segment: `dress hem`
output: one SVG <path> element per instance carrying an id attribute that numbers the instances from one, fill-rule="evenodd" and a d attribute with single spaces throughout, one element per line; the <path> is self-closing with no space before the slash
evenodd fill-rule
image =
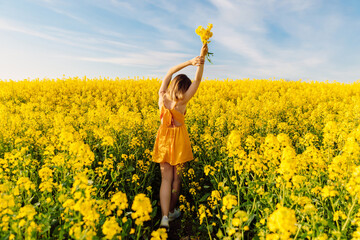
<path id="1" fill-rule="evenodd" d="M 172 166 L 174 166 L 188 162 L 195 159 L 194 158 L 193 156 L 192 158 L 184 161 L 176 164 L 172 164 L 166 161 L 157 162 L 157 161 L 152 160 L 153 162 L 161 164 L 159 163 L 168 163 Z"/>

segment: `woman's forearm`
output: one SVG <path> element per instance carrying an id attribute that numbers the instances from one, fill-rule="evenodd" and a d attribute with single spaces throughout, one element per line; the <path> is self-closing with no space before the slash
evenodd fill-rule
<path id="1" fill-rule="evenodd" d="M 203 73 L 204 68 L 204 64 L 200 64 L 197 68 L 195 76 L 195 81 L 201 81 Z M 207 51 L 207 45 L 204 45 L 201 50 L 200 55 L 203 58 L 205 58 Z"/>
<path id="2" fill-rule="evenodd" d="M 173 74 L 190 65 L 192 65 L 190 60 L 187 61 L 182 63 L 175 66 L 170 69 L 168 73 Z"/>
<path id="3" fill-rule="evenodd" d="M 203 73 L 204 68 L 204 64 L 200 64 L 202 65 L 198 66 L 196 72 L 195 77 L 195 81 L 201 81 Z"/>
<path id="4" fill-rule="evenodd" d="M 159 94 L 166 91 L 169 84 L 171 80 L 173 74 L 190 65 L 198 66 L 196 73 L 196 79 L 194 80 L 201 80 L 203 72 L 204 57 L 207 52 L 207 45 L 203 45 L 201 52 L 201 56 L 199 56 L 170 68 L 163 80 L 163 81 L 159 90 Z"/>
<path id="5" fill-rule="evenodd" d="M 184 62 L 173 67 L 169 69 L 169 70 L 165 77 L 159 90 L 159 94 L 160 92 L 164 92 L 166 91 L 169 84 L 171 80 L 173 74 L 188 66 L 192 64 L 190 59 L 189 61 Z"/>

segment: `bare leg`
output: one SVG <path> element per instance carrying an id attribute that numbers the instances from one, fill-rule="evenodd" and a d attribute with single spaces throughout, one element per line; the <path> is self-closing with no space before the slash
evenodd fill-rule
<path id="1" fill-rule="evenodd" d="M 160 201 L 162 213 L 163 216 L 167 216 L 169 215 L 171 196 L 171 190 L 173 179 L 173 170 L 175 167 L 170 165 L 169 163 L 160 163 L 160 167 L 162 178 L 160 190 Z"/>
<path id="2" fill-rule="evenodd" d="M 173 177 L 172 188 L 170 206 L 170 212 L 173 212 L 177 202 L 180 194 L 181 184 L 181 175 L 182 173 L 183 165 L 175 165 L 173 169 Z"/>

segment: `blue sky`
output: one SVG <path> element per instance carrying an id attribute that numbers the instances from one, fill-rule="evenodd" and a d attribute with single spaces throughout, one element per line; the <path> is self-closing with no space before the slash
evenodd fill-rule
<path id="1" fill-rule="evenodd" d="M 78 76 L 120 78 L 139 76 L 162 78 L 170 67 L 199 55 L 201 40 L 195 33 L 196 26 L 213 23 L 213 37 L 208 49 L 214 53 L 213 64 L 206 64 L 204 76 L 210 79 L 276 78 L 274 79 L 333 81 L 351 83 L 360 79 L 360 1 L 356 0 L 240 0 L 236 1 L 224 0 L 172 0 L 142 0 L 125 1 L 115 0 L 28 0 L 0 0 L 0 80 L 19 80 L 27 78 L 57 78 Z M 188 67 L 183 72 L 193 78 L 195 74 L 195 67 Z"/>

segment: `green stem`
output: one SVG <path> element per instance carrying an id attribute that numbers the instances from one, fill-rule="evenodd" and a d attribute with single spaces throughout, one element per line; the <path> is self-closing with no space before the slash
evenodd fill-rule
<path id="1" fill-rule="evenodd" d="M 334 208 L 332 199 L 330 196 L 330 201 L 333 212 L 334 214 L 335 212 L 335 208 Z M 338 231 L 340 231 L 340 227 L 337 219 L 336 222 L 336 223 Z"/>
<path id="2" fill-rule="evenodd" d="M 113 180 L 109 185 L 106 189 L 104 189 L 106 190 L 101 193 L 101 197 L 102 197 L 106 194 L 107 190 L 111 187 L 114 182 Z"/>
<path id="3" fill-rule="evenodd" d="M 283 191 L 282 198 L 283 204 L 282 202 L 283 206 L 285 202 L 285 184 L 283 181 L 283 185 L 282 189 Z"/>
<path id="4" fill-rule="evenodd" d="M 141 225 L 138 225 L 137 228 L 137 235 L 136 239 L 138 240 L 140 237 L 140 233 Z"/>
<path id="5" fill-rule="evenodd" d="M 240 182 L 239 180 L 237 189 L 238 199 L 238 206 L 240 206 L 240 190 L 242 186 L 242 182 L 243 182 L 242 178 L 240 176 Z M 235 172 L 236 176 L 238 175 L 237 171 L 236 174 Z M 238 178 L 235 179 L 238 180 Z"/>
<path id="6" fill-rule="evenodd" d="M 357 195 L 356 193 L 354 200 L 353 198 L 353 203 L 351 207 L 347 216 L 347 218 L 341 230 L 342 231 L 344 231 L 350 219 L 350 215 L 356 203 L 357 199 Z"/>
<path id="7" fill-rule="evenodd" d="M 301 223 L 294 238 L 294 240 L 296 240 L 297 237 L 301 229 L 302 226 Z M 303 216 L 301 222 L 303 222 L 305 216 Z"/>
<path id="8" fill-rule="evenodd" d="M 222 226 L 223 226 L 223 222 L 221 217 L 219 207 L 217 207 L 219 218 L 220 221 Z"/>
<path id="9" fill-rule="evenodd" d="M 205 217 L 207 226 L 207 230 L 209 237 L 210 240 L 212 240 L 212 238 L 209 230 L 209 226 L 206 214 L 206 211 L 205 213 Z"/>
<path id="10" fill-rule="evenodd" d="M 250 211 L 251 214 L 252 212 L 255 207 L 256 199 L 257 195 L 255 195 L 255 196 L 252 207 Z"/>

